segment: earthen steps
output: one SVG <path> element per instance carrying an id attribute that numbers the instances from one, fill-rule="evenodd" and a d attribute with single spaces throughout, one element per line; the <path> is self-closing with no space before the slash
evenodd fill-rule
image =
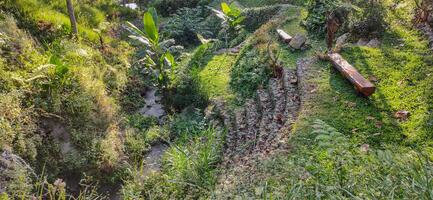
<path id="1" fill-rule="evenodd" d="M 300 104 L 297 82 L 297 74 L 294 70 L 284 69 L 282 78 L 271 78 L 267 87 L 263 87 L 257 90 L 257 98 L 247 100 L 243 107 L 236 109 L 232 114 L 224 107 L 224 103 L 216 103 L 216 107 L 219 113 L 222 123 L 227 129 L 226 145 L 224 151 L 224 165 L 229 165 L 233 164 L 242 165 L 248 165 L 248 162 L 257 158 L 265 156 L 271 153 L 276 149 L 280 148 L 282 144 L 287 141 L 287 133 L 282 133 L 290 130 Z"/>

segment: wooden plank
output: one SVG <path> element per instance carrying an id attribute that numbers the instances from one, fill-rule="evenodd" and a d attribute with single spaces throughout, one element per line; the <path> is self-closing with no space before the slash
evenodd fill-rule
<path id="1" fill-rule="evenodd" d="M 337 53 L 331 53 L 329 54 L 328 55 L 330 60 L 335 68 L 341 72 L 355 87 L 356 90 L 362 94 L 367 97 L 371 95 L 375 92 L 375 86 L 371 82 L 366 79 L 351 65 L 339 54 Z"/>
<path id="2" fill-rule="evenodd" d="M 282 40 L 286 43 L 290 43 L 291 39 L 292 41 L 292 36 L 291 36 L 284 31 L 280 29 L 277 29 L 277 32 L 281 40 Z"/>

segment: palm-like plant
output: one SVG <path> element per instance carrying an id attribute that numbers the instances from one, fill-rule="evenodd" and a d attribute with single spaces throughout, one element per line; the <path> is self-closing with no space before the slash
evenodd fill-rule
<path id="1" fill-rule="evenodd" d="M 226 33 L 225 39 L 226 45 L 227 46 L 229 34 L 233 34 L 236 33 L 242 29 L 242 23 L 245 19 L 245 18 L 242 14 L 241 10 L 233 3 L 232 2 L 229 6 L 227 3 L 223 2 L 222 4 L 221 2 L 221 11 L 211 8 L 211 10 L 215 13 L 218 18 L 222 19 L 222 26 Z"/>
<path id="2" fill-rule="evenodd" d="M 233 3 L 232 2 L 229 6 L 227 3 L 223 2 L 222 4 L 221 2 L 221 11 L 211 8 L 212 10 L 216 15 L 218 17 L 223 20 L 223 25 L 227 25 L 234 30 L 239 30 L 242 28 L 241 24 L 244 20 L 245 18 L 242 14 L 241 10 Z"/>
<path id="3" fill-rule="evenodd" d="M 151 69 L 155 72 L 156 77 L 160 86 L 166 89 L 170 81 L 169 76 L 170 72 L 173 72 L 173 69 L 176 65 L 175 59 L 170 51 L 177 48 L 182 48 L 179 46 L 174 46 L 174 40 L 170 40 L 160 41 L 160 36 L 158 28 L 158 16 L 156 11 L 154 8 L 150 8 L 144 15 L 143 19 L 144 29 L 143 31 L 138 28 L 130 22 L 127 22 L 128 28 L 134 34 L 129 36 L 129 37 L 138 41 L 143 44 L 146 51 L 146 53 L 143 59 L 141 59 L 145 64 L 145 66 Z"/>

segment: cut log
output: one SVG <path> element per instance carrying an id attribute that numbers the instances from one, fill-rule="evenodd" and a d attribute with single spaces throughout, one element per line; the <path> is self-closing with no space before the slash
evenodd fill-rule
<path id="1" fill-rule="evenodd" d="M 366 79 L 351 65 L 339 54 L 337 53 L 331 53 L 329 54 L 328 55 L 330 60 L 335 68 L 341 72 L 355 87 L 356 90 L 362 94 L 367 97 L 371 95 L 375 92 L 375 86 L 371 82 Z"/>
<path id="2" fill-rule="evenodd" d="M 280 29 L 277 29 L 277 32 L 281 39 L 282 40 L 286 43 L 290 43 L 291 39 L 292 41 L 292 36 L 291 36 L 284 31 Z"/>

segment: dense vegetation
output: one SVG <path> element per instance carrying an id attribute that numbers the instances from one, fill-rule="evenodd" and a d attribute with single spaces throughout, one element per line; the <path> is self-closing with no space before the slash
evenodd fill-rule
<path id="1" fill-rule="evenodd" d="M 158 0 L 154 1 L 72 0 L 79 35 L 73 35 L 66 0 L 7 0 L 0 3 L 0 199 L 103 199 L 107 198 L 138 199 L 217 199 L 222 197 L 264 199 L 433 199 L 433 141 L 433 64 L 432 43 L 419 26 L 433 27 L 433 5 L 430 0 L 394 1 L 286 0 L 243 0 L 226 2 L 218 0 Z M 212 112 L 220 101 L 230 110 L 241 108 L 248 99 L 257 99 L 257 90 L 268 85 L 269 80 L 276 77 L 279 65 L 294 71 L 301 65 L 306 66 L 300 89 L 302 106 L 292 126 L 288 143 L 290 151 L 271 155 L 246 172 L 238 175 L 239 184 L 225 195 L 216 187 L 226 172 L 222 166 L 229 128 L 218 123 Z M 339 22 L 337 37 L 349 32 L 348 42 L 336 49 L 367 78 L 377 86 L 376 93 L 368 98 L 357 95 L 352 86 L 328 61 L 318 59 L 326 52 L 327 24 L 332 16 Z M 305 35 L 308 41 L 300 51 L 279 40 L 276 29 L 282 29 L 292 36 Z M 160 117 L 148 113 L 159 106 L 165 111 Z M 136 2 L 138 7 L 133 9 L 124 4 Z M 381 44 L 362 45 L 374 39 Z"/>

